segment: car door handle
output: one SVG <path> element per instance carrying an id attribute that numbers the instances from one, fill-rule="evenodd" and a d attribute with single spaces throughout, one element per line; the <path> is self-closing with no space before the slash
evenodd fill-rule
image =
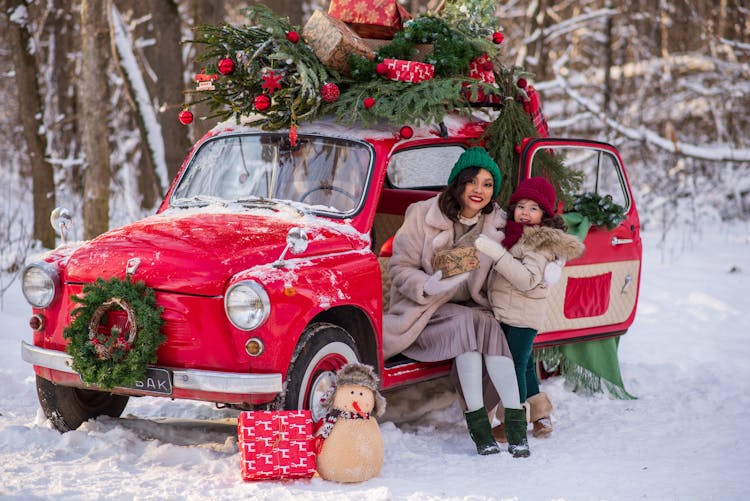
<path id="1" fill-rule="evenodd" d="M 611 245 L 614 246 L 631 243 L 633 242 L 633 239 L 622 239 L 615 236 L 614 236 L 611 241 Z"/>
<path id="2" fill-rule="evenodd" d="M 625 294 L 628 288 L 632 282 L 632 276 L 628 273 L 624 278 L 624 283 L 622 287 L 620 292 L 621 294 Z"/>

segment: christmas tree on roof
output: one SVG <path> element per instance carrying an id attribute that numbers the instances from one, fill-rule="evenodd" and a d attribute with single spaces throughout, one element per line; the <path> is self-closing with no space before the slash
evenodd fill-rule
<path id="1" fill-rule="evenodd" d="M 196 77 L 196 88 L 189 91 L 194 103 L 206 102 L 213 116 L 224 120 L 232 118 L 268 130 L 289 129 L 291 141 L 296 141 L 297 123 L 327 116 L 345 124 L 366 126 L 380 121 L 397 125 L 441 122 L 447 113 L 469 116 L 476 107 L 492 108 L 495 118 L 482 139 L 509 181 L 500 197 L 501 202 L 508 198 L 515 182 L 520 144 L 527 137 L 547 136 L 547 127 L 535 89 L 527 83 L 532 75 L 517 66 L 506 67 L 500 60 L 504 38 L 497 21 L 491 14 L 491 2 L 476 0 L 472 2 L 449 2 L 439 15 L 429 14 L 410 19 L 407 13 L 388 39 L 361 39 L 343 20 L 317 10 L 304 27 L 294 26 L 263 5 L 255 4 L 243 10 L 248 22 L 243 27 L 224 24 L 199 26 L 194 43 L 202 45 L 204 49 L 196 59 L 206 66 Z M 546 154 L 539 169 L 559 188 L 565 183 L 568 172 L 558 159 Z M 476 19 L 488 19 L 488 24 L 478 24 Z"/>

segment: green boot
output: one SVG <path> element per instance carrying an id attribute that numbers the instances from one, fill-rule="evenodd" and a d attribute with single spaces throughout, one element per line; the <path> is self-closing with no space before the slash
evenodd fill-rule
<path id="1" fill-rule="evenodd" d="M 490 423 L 488 417 L 487 412 L 483 407 L 479 409 L 471 412 L 466 412 L 465 416 L 470 436 L 476 445 L 478 454 L 483 455 L 495 454 L 500 452 L 500 448 L 495 441 L 492 435 Z"/>
<path id="2" fill-rule="evenodd" d="M 515 409 L 505 408 L 505 426 L 508 442 L 508 451 L 515 457 L 528 457 L 530 453 L 526 434 L 527 428 L 526 412 L 525 409 Z"/>

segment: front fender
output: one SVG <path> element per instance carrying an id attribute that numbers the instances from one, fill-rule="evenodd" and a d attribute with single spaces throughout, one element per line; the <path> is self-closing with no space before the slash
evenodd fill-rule
<path id="1" fill-rule="evenodd" d="M 380 334 L 382 330 L 382 287 L 380 271 L 377 259 L 369 250 L 359 251 L 350 251 L 311 258 L 285 260 L 283 266 L 266 265 L 252 268 L 235 276 L 232 281 L 253 280 L 264 286 L 271 304 L 271 313 L 264 324 L 252 332 L 253 336 L 259 338 L 266 348 L 263 354 L 255 359 L 253 367 L 260 363 L 264 369 L 277 370 L 286 375 L 295 347 L 306 327 L 322 312 L 344 306 L 357 308 L 366 315 L 377 333 L 377 344 L 380 348 Z"/>

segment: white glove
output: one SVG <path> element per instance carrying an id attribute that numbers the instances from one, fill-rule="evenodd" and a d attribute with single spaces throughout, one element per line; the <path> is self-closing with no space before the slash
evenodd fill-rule
<path id="1" fill-rule="evenodd" d="M 562 274 L 563 267 L 565 266 L 565 260 L 561 259 L 557 259 L 557 260 L 549 262 L 545 267 L 543 274 L 543 279 L 547 284 L 550 288 L 557 284 L 561 278 Z"/>
<path id="2" fill-rule="evenodd" d="M 475 239 L 475 247 L 481 252 L 489 257 L 496 262 L 508 251 L 499 243 L 494 241 L 485 235 L 481 234 Z"/>
<path id="3" fill-rule="evenodd" d="M 462 283 L 468 279 L 469 273 L 465 272 L 448 278 L 442 279 L 442 271 L 440 270 L 431 275 L 425 282 L 423 288 L 425 294 L 430 295 L 439 295 L 455 289 Z"/>

